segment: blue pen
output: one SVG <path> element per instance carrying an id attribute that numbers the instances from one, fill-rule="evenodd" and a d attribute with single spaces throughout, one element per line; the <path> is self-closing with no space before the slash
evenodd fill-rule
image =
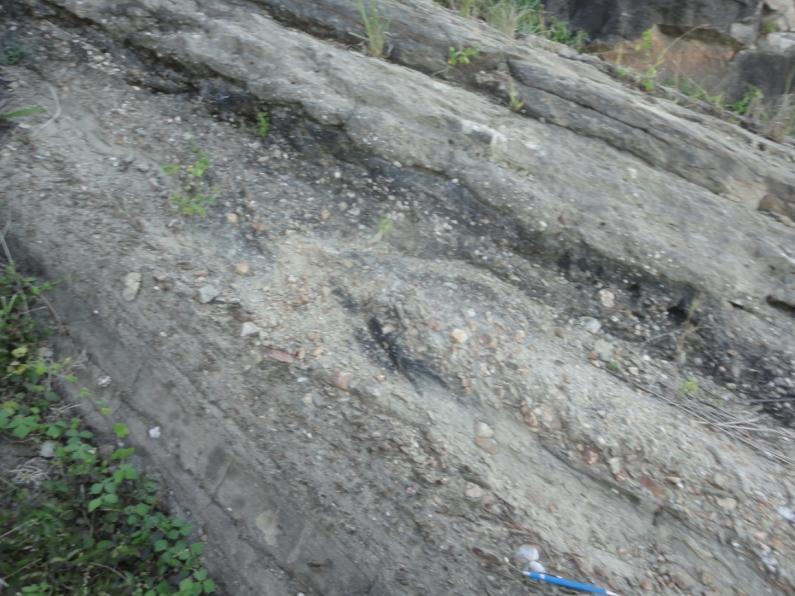
<path id="1" fill-rule="evenodd" d="M 571 580 L 544 573 L 528 571 L 523 571 L 524 575 L 534 580 L 556 585 L 587 593 L 598 594 L 602 594 L 608 596 L 618 596 L 618 595 L 601 587 Z"/>

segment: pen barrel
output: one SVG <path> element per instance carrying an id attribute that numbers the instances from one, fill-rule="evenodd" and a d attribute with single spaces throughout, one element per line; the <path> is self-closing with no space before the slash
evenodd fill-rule
<path id="1" fill-rule="evenodd" d="M 597 594 L 607 594 L 606 589 L 590 584 L 570 580 L 545 573 L 533 572 L 525 572 L 526 576 L 534 580 L 569 588 L 583 592 Z"/>

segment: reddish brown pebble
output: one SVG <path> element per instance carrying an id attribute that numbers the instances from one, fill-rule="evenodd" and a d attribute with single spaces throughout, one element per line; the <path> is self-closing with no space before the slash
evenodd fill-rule
<path id="1" fill-rule="evenodd" d="M 493 438 L 483 437 L 476 437 L 475 440 L 476 445 L 491 455 L 495 455 L 497 451 L 497 442 Z"/>
<path id="2" fill-rule="evenodd" d="M 340 389 L 345 391 L 349 390 L 352 379 L 352 374 L 347 372 L 342 372 L 337 375 L 335 381 L 335 385 Z"/>
<path id="3" fill-rule="evenodd" d="M 639 480 L 640 484 L 646 488 L 651 493 L 656 497 L 662 499 L 667 496 L 667 490 L 660 484 L 651 478 L 643 476 Z"/>
<path id="4" fill-rule="evenodd" d="M 584 462 L 588 465 L 593 465 L 599 462 L 599 454 L 594 450 L 590 448 L 586 448 L 583 453 L 583 458 Z"/>
<path id="5" fill-rule="evenodd" d="M 269 349 L 264 352 L 264 356 L 271 359 L 281 362 L 286 363 L 291 363 L 295 361 L 295 356 L 281 350 L 275 349 Z"/>

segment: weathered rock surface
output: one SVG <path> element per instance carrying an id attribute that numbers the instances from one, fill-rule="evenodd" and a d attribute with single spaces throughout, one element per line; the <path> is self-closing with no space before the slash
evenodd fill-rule
<path id="1" fill-rule="evenodd" d="M 655 25 L 677 30 L 681 34 L 698 27 L 707 26 L 711 30 L 724 35 L 743 45 L 752 44 L 766 23 L 777 31 L 795 27 L 795 3 L 790 0 L 745 0 L 738 2 L 726 2 L 722 0 L 687 0 L 675 2 L 664 0 L 546 0 L 545 7 L 553 14 L 571 23 L 573 27 L 588 32 L 592 39 L 603 40 L 612 38 L 635 39 L 645 30 Z"/>
<path id="2" fill-rule="evenodd" d="M 795 71 L 795 42 L 792 38 L 795 27 L 795 0 L 753 0 L 741 2 L 725 2 L 721 0 L 687 0 L 682 2 L 623 0 L 547 0 L 546 5 L 550 12 L 570 23 L 572 27 L 586 31 L 603 56 L 643 72 L 654 65 L 661 82 L 679 81 L 694 89 L 702 89 L 714 96 L 721 95 L 728 100 L 737 101 L 753 87 L 760 89 L 769 100 L 795 91 L 789 75 Z M 644 31 L 653 31 L 654 42 L 650 48 L 641 39 Z M 613 51 L 605 51 L 606 43 Z"/>
<path id="3" fill-rule="evenodd" d="M 523 579 L 502 562 L 522 543 L 538 544 L 546 570 L 607 585 L 618 592 L 775 594 L 795 590 L 795 540 L 781 511 L 792 508 L 794 359 L 795 151 L 718 120 L 636 92 L 611 79 L 597 61 L 531 40 L 515 43 L 420 0 L 382 3 L 391 25 L 389 60 L 376 60 L 351 49 L 361 28 L 353 3 L 336 0 L 309 2 L 177 0 L 13 2 L 15 25 L 41 51 L 35 61 L 6 70 L 18 102 L 44 104 L 50 112 L 0 138 L 0 168 L 8 189 L 1 212 L 20 260 L 60 283 L 53 300 L 71 331 L 61 350 L 88 353 L 85 376 L 112 375 L 105 395 L 206 533 L 213 564 L 232 594 L 516 594 Z M 205 221 L 182 218 L 169 206 L 171 180 L 156 174 L 164 163 L 188 163 L 194 144 L 211 156 L 210 179 L 222 196 Z M 446 69 L 447 48 L 479 45 L 482 53 L 470 67 Z M 118 283 L 132 270 L 143 280 L 133 300 L 125 300 Z M 271 135 L 258 137 L 253 116 L 270 113 Z M 511 88 L 525 100 L 525 114 L 513 113 L 506 103 Z M 223 288 L 223 301 L 204 292 L 206 287 Z M 254 321 L 258 332 L 239 336 Z"/>

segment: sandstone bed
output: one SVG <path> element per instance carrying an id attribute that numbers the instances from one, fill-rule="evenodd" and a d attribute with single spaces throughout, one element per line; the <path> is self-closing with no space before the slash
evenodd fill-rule
<path id="1" fill-rule="evenodd" d="M 28 61 L 2 70 L 15 103 L 44 105 L 48 112 L 0 134 L 0 168 L 5 183 L 0 211 L 13 250 L 32 272 L 60 281 L 52 301 L 69 332 L 58 339 L 61 354 L 81 355 L 81 375 L 131 428 L 132 438 L 206 535 L 212 566 L 229 594 L 486 594 L 549 593 L 524 581 L 507 560 L 518 544 L 538 543 L 547 570 L 605 585 L 621 594 L 785 594 L 795 590 L 793 401 L 795 392 L 795 148 L 641 92 L 613 79 L 600 61 L 540 40 L 513 41 L 422 0 L 383 3 L 392 25 L 388 59 L 364 55 L 355 5 L 341 0 L 298 2 L 259 0 L 18 0 L 3 5 L 4 24 L 32 51 Z M 194 148 L 210 156 L 209 180 L 221 196 L 205 219 L 183 217 L 168 203 L 174 182 L 160 166 L 191 161 Z M 473 65 L 449 68 L 448 47 L 480 47 Z M 270 114 L 271 133 L 258 136 L 255 117 Z M 521 114 L 508 108 L 511 89 L 526 103 Z"/>

